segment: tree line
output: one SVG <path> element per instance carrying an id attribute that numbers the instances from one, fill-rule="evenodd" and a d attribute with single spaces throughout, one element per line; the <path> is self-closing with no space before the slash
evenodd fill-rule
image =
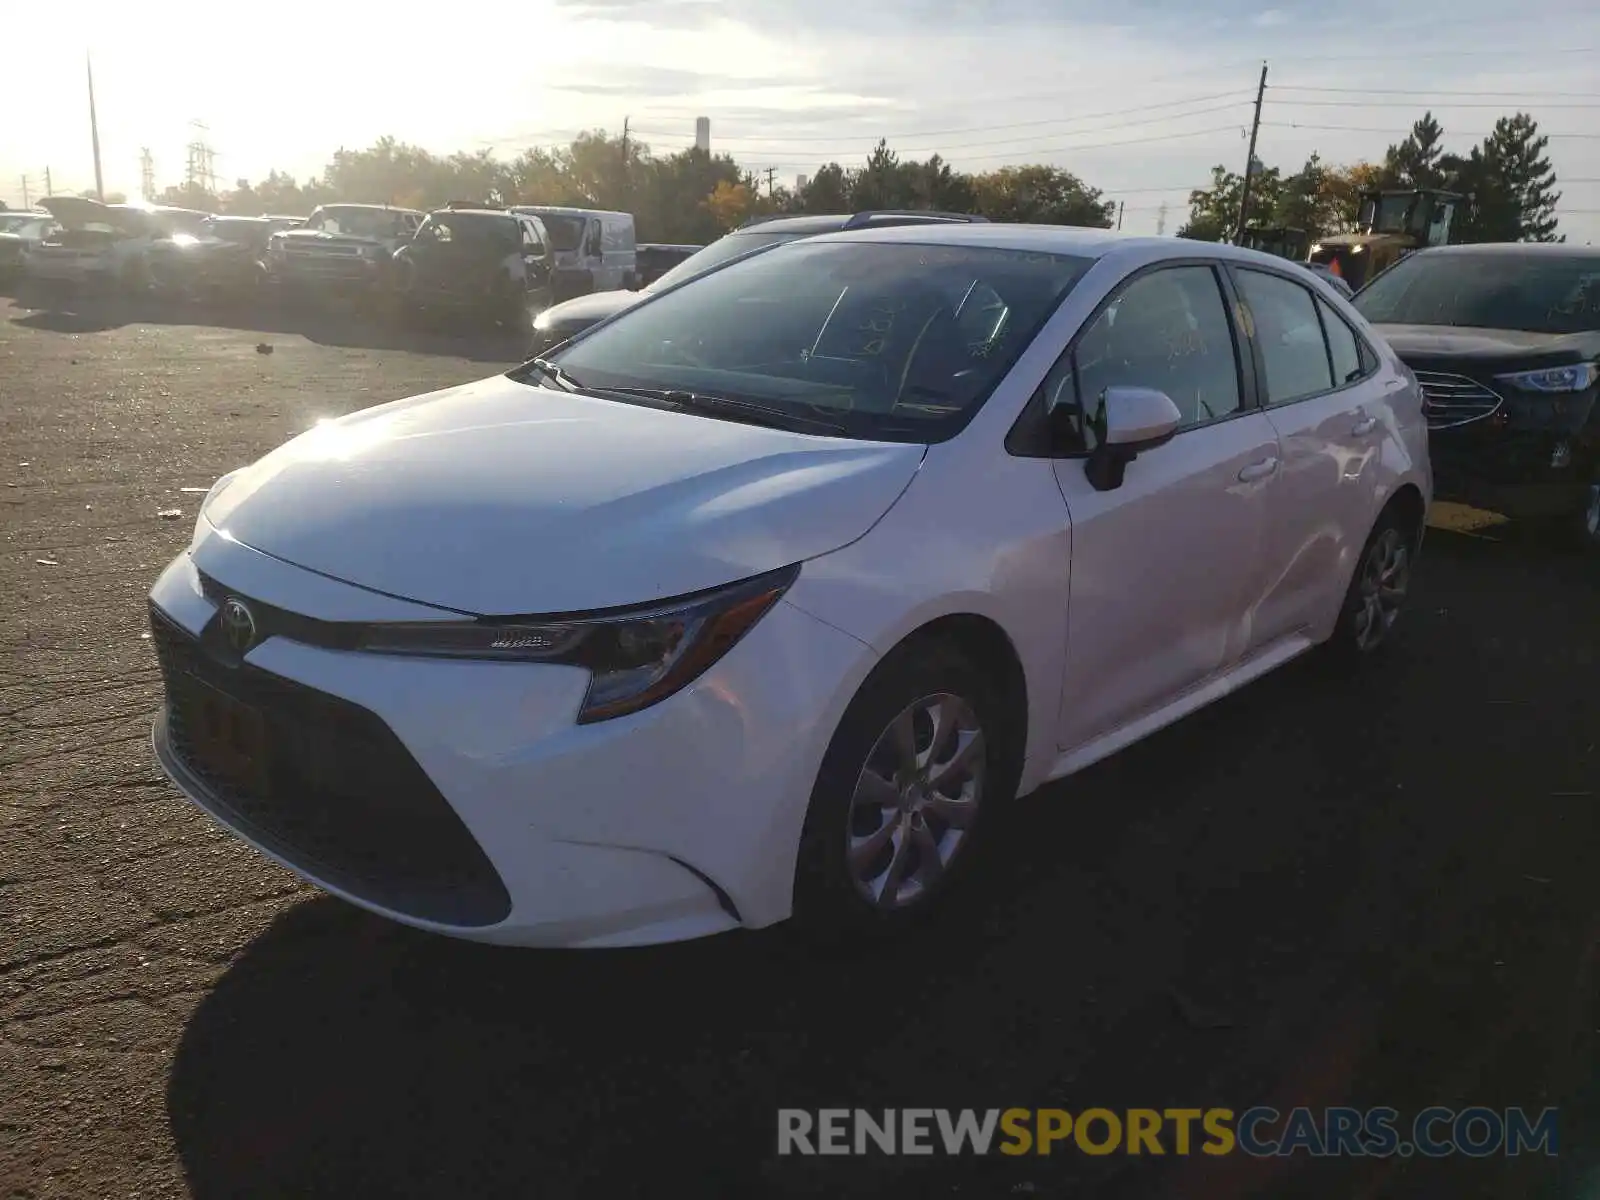
<path id="1" fill-rule="evenodd" d="M 1547 154 L 1549 137 L 1538 133 L 1537 122 L 1526 112 L 1500 118 L 1489 135 L 1465 155 L 1447 154 L 1442 149 L 1444 129 L 1429 111 L 1415 122 L 1404 140 L 1388 147 L 1381 161 L 1329 167 L 1314 152 L 1299 170 L 1286 176 L 1279 167 L 1260 168 L 1252 175 L 1250 225 L 1301 229 L 1313 238 L 1352 230 L 1361 192 L 1370 189 L 1439 189 L 1460 194 L 1463 198 L 1452 224 L 1452 239 L 1463 242 L 1558 241 L 1556 174 Z M 1243 177 L 1220 165 L 1213 168 L 1211 186 L 1190 192 L 1190 217 L 1178 236 L 1214 242 L 1231 238 L 1237 222 Z"/>
<path id="2" fill-rule="evenodd" d="M 640 241 L 701 244 L 755 216 L 888 209 L 929 209 L 977 213 L 994 220 L 1111 228 L 1116 216 L 1116 202 L 1065 168 L 1035 163 L 976 173 L 959 172 L 937 154 L 921 161 L 902 158 L 881 140 L 858 167 L 829 161 L 797 189 L 763 182 L 729 155 L 690 149 L 658 156 L 644 142 L 594 129 L 557 149 L 537 148 L 503 160 L 488 150 L 440 155 L 386 136 L 365 149 L 339 149 L 321 174 L 301 181 L 275 169 L 258 182 L 243 180 L 216 195 L 194 184 L 165 189 L 158 202 L 242 215 L 306 215 L 319 204 L 341 201 L 391 204 L 425 211 L 455 200 L 606 208 L 634 212 Z M 1429 111 L 1378 162 L 1326 165 L 1315 152 L 1291 175 L 1276 167 L 1259 167 L 1252 179 L 1250 225 L 1299 228 L 1313 238 L 1352 229 L 1362 191 L 1372 188 L 1443 188 L 1465 196 L 1454 226 L 1458 241 L 1556 241 L 1556 176 L 1535 120 L 1525 112 L 1499 119 L 1491 134 L 1464 156 L 1442 152 L 1443 129 Z M 1218 164 L 1208 187 L 1190 192 L 1188 218 L 1177 234 L 1197 240 L 1227 241 L 1237 225 L 1242 176 Z"/>
<path id="3" fill-rule="evenodd" d="M 751 217 L 777 214 L 834 213 L 873 209 L 930 209 L 980 213 L 995 220 L 1110 227 L 1116 205 L 1067 170 L 1047 165 L 1030 165 L 972 174 L 957 171 L 937 154 L 923 161 L 903 159 L 882 140 L 858 168 L 830 161 L 810 177 L 803 189 L 766 184 L 728 155 L 693 148 L 659 157 L 643 142 L 597 130 L 581 134 L 564 148 L 528 150 L 511 159 L 499 159 L 490 151 L 439 155 L 387 136 L 366 149 L 337 151 L 322 174 L 302 181 L 275 170 L 259 181 L 238 180 L 234 188 L 215 195 L 193 184 L 167 188 L 157 202 L 241 215 L 304 215 L 317 205 L 336 201 L 380 203 L 425 210 L 455 201 L 569 205 L 633 212 L 641 242 L 706 243 Z"/>

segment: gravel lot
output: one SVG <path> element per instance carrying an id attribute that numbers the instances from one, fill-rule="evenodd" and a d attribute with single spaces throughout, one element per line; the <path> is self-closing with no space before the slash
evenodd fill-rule
<path id="1" fill-rule="evenodd" d="M 1573 1195 L 1600 1151 L 1600 879 L 1595 745 L 1600 739 L 1600 566 L 1502 527 L 1430 532 L 1419 591 L 1389 663 L 1353 681 L 1301 663 L 1007 813 L 964 907 L 914 942 L 861 960 L 821 960 L 776 930 L 648 951 L 575 954 L 489 950 L 418 935 L 322 897 L 213 828 L 160 779 L 147 740 L 158 688 L 145 628 L 144 592 L 190 531 L 200 489 L 321 417 L 492 373 L 514 359 L 516 346 L 463 337 L 423 346 L 352 325 L 330 332 L 186 324 L 170 313 L 47 316 L 0 302 L 0 1197 L 629 1196 L 684 1183 L 701 1195 L 1081 1195 L 1086 1185 L 1138 1197 Z M 798 1160 L 774 1154 L 776 1107 L 1232 1106 L 1562 1106 L 1559 1158 L 1351 1161 L 1105 1158 Z"/>

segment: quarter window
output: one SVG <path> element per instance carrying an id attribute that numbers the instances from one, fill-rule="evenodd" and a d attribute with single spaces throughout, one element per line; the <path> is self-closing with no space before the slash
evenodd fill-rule
<path id="1" fill-rule="evenodd" d="M 1334 385 L 1328 347 L 1310 290 L 1281 277 L 1251 270 L 1239 270 L 1237 275 L 1240 292 L 1249 313 L 1256 341 L 1260 348 L 1266 376 L 1266 403 L 1274 406 L 1290 403 L 1331 390 Z"/>
<path id="2" fill-rule="evenodd" d="M 1109 304 L 1078 339 L 1075 350 L 1058 363 L 1044 383 L 1044 402 L 1049 410 L 1066 406 L 1068 417 L 1054 420 L 1077 430 L 1080 450 L 1093 451 L 1099 404 L 1107 388 L 1119 386 L 1157 389 L 1171 398 L 1182 416 L 1181 430 L 1237 413 L 1243 404 L 1234 341 L 1218 279 L 1208 265 L 1159 269 L 1135 279 Z"/>
<path id="3" fill-rule="evenodd" d="M 1345 321 L 1324 302 L 1318 298 L 1317 305 L 1325 328 L 1335 387 L 1354 382 L 1367 373 L 1366 364 L 1360 350 L 1358 338 Z"/>

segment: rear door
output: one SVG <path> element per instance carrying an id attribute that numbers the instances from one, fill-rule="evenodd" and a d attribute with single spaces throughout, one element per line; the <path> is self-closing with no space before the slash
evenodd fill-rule
<path id="1" fill-rule="evenodd" d="M 1377 390 L 1377 357 L 1354 330 L 1305 282 L 1274 271 L 1230 266 L 1242 307 L 1242 325 L 1255 360 L 1265 411 L 1282 444 L 1282 467 L 1268 494 L 1262 558 L 1251 626 L 1250 649 L 1259 651 L 1284 638 L 1316 632 L 1338 604 L 1377 507 L 1378 475 L 1376 457 L 1383 442 L 1385 399 Z"/>

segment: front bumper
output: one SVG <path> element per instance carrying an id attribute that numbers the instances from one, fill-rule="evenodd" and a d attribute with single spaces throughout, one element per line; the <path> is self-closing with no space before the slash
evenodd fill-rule
<path id="1" fill-rule="evenodd" d="M 826 742 L 873 657 L 864 645 L 781 602 L 712 670 L 677 696 L 633 716 L 581 727 L 573 722 L 588 682 L 585 671 L 560 666 L 410 659 L 327 649 L 279 636 L 265 639 L 235 668 L 201 663 L 202 680 L 260 708 L 277 743 L 263 792 L 239 798 L 185 758 L 181 702 L 171 697 L 155 727 L 156 751 L 164 769 L 190 799 L 247 842 L 323 889 L 394 920 L 443 934 L 496 943 L 554 946 L 636 945 L 702 936 L 739 926 L 761 927 L 788 916 L 799 831 Z M 219 589 L 205 587 L 200 571 L 255 601 L 318 619 L 401 619 L 413 607 L 314 576 L 213 535 L 169 565 L 152 591 L 153 623 L 169 622 L 193 652 L 214 627 Z M 185 665 L 168 647 L 162 661 L 170 685 Z"/>

